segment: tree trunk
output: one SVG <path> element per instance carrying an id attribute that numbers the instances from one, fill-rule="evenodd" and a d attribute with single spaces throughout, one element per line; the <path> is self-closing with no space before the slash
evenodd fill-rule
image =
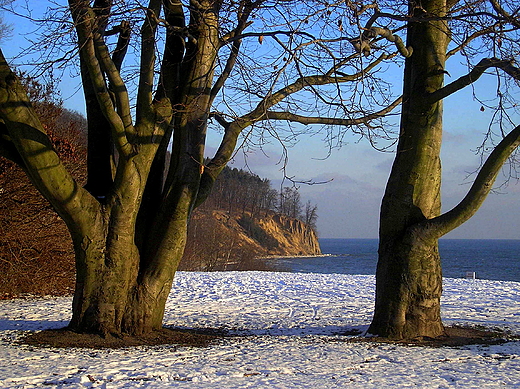
<path id="1" fill-rule="evenodd" d="M 440 299 L 442 288 L 442 273 L 436 239 L 426 235 L 424 229 L 414 228 L 418 223 L 438 216 L 440 212 L 440 182 L 441 178 L 440 151 L 442 132 L 442 102 L 430 103 L 426 96 L 442 87 L 446 49 L 449 40 L 447 27 L 444 21 L 411 22 L 408 29 L 407 46 L 413 48 L 413 54 L 406 59 L 401 126 L 397 153 L 382 202 L 380 218 L 379 255 L 376 278 L 376 300 L 374 316 L 369 332 L 380 336 L 392 338 L 436 337 L 444 334 L 440 313 Z M 445 0 L 428 0 L 409 11 L 419 18 L 423 12 L 440 16 L 445 15 Z"/>
<path id="2" fill-rule="evenodd" d="M 122 213 L 118 204 L 113 204 L 102 211 L 103 216 L 96 220 L 89 220 L 80 231 L 73 235 L 77 267 L 76 285 L 73 303 L 73 317 L 69 326 L 74 331 L 116 336 L 123 334 L 142 335 L 161 328 L 166 301 L 170 291 L 174 275 L 183 253 L 186 241 L 187 221 L 189 217 L 190 204 L 195 200 L 188 201 L 184 198 L 177 201 L 175 216 L 169 219 L 169 227 L 163 219 L 160 227 L 155 225 L 154 230 L 169 232 L 160 234 L 159 238 L 148 246 L 156 248 L 147 252 L 141 251 L 135 243 L 135 222 L 137 212 L 130 210 Z"/>
<path id="3" fill-rule="evenodd" d="M 139 258 L 137 251 L 134 245 L 126 239 L 111 247 L 105 246 L 106 238 L 102 235 L 94 238 L 85 237 L 82 242 L 75 243 L 77 271 L 75 292 L 73 302 L 73 316 L 69 326 L 73 330 L 80 332 L 96 333 L 104 335 L 118 335 L 122 332 L 123 318 L 129 307 L 131 290 L 135 287 L 135 283 Z"/>
<path id="4" fill-rule="evenodd" d="M 413 234 L 405 234 L 406 236 L 393 242 L 387 242 L 387 246 L 380 244 L 378 265 L 376 277 L 376 303 L 374 316 L 369 332 L 381 336 L 394 339 L 408 339 L 420 337 L 437 337 L 445 334 L 440 315 L 440 299 L 442 291 L 442 274 L 439 254 L 436 240 L 422 240 L 420 236 L 413 236 Z"/>
<path id="5" fill-rule="evenodd" d="M 152 99 L 151 88 L 153 76 L 152 58 L 155 54 L 153 45 L 144 44 L 142 74 L 138 100 L 143 97 L 135 127 L 128 123 L 121 133 L 133 131 L 141 136 L 138 153 L 133 149 L 126 149 L 128 142 L 118 144 L 118 169 L 106 203 L 102 208 L 102 219 L 96 227 L 82 229 L 74 240 L 76 251 L 78 273 L 71 328 L 83 332 L 118 335 L 123 334 L 142 335 L 161 328 L 166 303 L 176 271 L 185 247 L 188 221 L 198 195 L 203 169 L 203 156 L 209 105 L 209 93 L 212 81 L 218 44 L 218 21 L 216 11 L 209 6 L 205 11 L 195 9 L 191 32 L 196 38 L 196 44 L 190 41 L 183 69 L 182 93 L 176 97 L 171 85 Z M 164 135 L 173 127 L 174 137 L 171 163 L 166 181 L 159 180 L 164 166 L 152 165 Z M 143 43 L 153 39 L 155 18 L 150 18 L 143 29 Z M 114 114 L 109 103 L 98 100 L 108 117 Z M 173 102 L 184 109 L 171 116 Z M 124 121 L 115 116 L 114 128 Z M 92 55 L 88 58 L 95 65 L 96 58 Z M 150 169 L 158 170 L 150 176 Z M 116 74 L 113 82 L 119 82 Z"/>

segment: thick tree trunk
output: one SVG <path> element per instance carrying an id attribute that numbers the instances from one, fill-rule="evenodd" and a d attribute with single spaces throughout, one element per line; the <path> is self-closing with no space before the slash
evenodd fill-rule
<path id="1" fill-rule="evenodd" d="M 440 299 L 442 288 L 442 274 L 436 239 L 432 239 L 422 230 L 414 227 L 419 223 L 438 216 L 440 212 L 440 182 L 441 178 L 440 151 L 442 132 L 442 102 L 429 103 L 428 95 L 442 87 L 444 70 L 445 54 L 448 42 L 447 27 L 443 21 L 411 22 L 408 31 L 408 45 L 413 48 L 413 55 L 406 59 L 401 127 L 398 149 L 381 206 L 379 256 L 377 271 L 375 313 L 369 332 L 380 336 L 392 338 L 411 338 L 423 336 L 434 337 L 443 335 L 444 331 L 440 316 Z M 422 12 L 440 16 L 445 15 L 445 0 L 428 0 L 409 10 L 419 17 Z"/>
<path id="2" fill-rule="evenodd" d="M 73 302 L 73 317 L 68 327 L 79 332 L 97 333 L 103 335 L 120 335 L 123 331 L 123 318 L 129 308 L 130 295 L 135 283 L 137 272 L 138 256 L 134 245 L 128 244 L 119 244 L 117 255 L 110 249 L 111 253 L 106 252 L 102 239 L 89 240 L 76 249 L 77 263 L 77 275 L 75 292 Z"/>
<path id="3" fill-rule="evenodd" d="M 171 100 L 165 97 L 161 100 L 153 100 L 157 112 L 151 112 L 148 99 L 141 108 L 139 125 L 134 128 L 138 134 L 150 134 L 149 143 L 144 136 L 137 155 L 130 149 L 128 154 L 120 153 L 114 185 L 105 207 L 105 224 L 89 235 L 80 236 L 75 246 L 78 260 L 78 283 L 74 303 L 74 313 L 71 327 L 78 331 L 117 335 L 121 334 L 142 335 L 161 328 L 166 303 L 176 271 L 185 247 L 188 221 L 198 195 L 203 169 L 204 148 L 211 90 L 218 44 L 218 14 L 211 3 L 202 2 L 207 8 L 193 10 L 191 33 L 198 39 L 187 46 L 187 59 L 183 66 L 182 95 L 176 105 L 185 107 L 177 113 L 172 121 L 165 122 L 166 115 L 156 116 L 163 103 L 171 111 Z M 150 168 L 163 170 L 163 166 L 152 165 L 159 143 L 155 138 L 155 128 L 160 123 L 172 124 L 174 135 L 172 158 L 167 180 L 163 183 L 150 177 Z M 141 96 L 151 96 L 149 86 L 153 82 L 142 78 L 140 89 Z M 146 188 L 155 200 L 155 204 L 142 203 Z M 146 25 L 144 36 L 153 30 L 153 22 Z M 146 55 L 153 56 L 155 51 L 145 48 Z M 163 91 L 173 97 L 170 86 Z M 153 68 L 147 68 L 149 77 L 153 75 Z"/>
<path id="4" fill-rule="evenodd" d="M 77 332 L 96 333 L 104 336 L 137 335 L 143 335 L 161 328 L 166 301 L 173 282 L 173 278 L 184 249 L 186 230 L 181 227 L 188 223 L 180 219 L 180 236 L 174 238 L 169 236 L 171 243 L 177 250 L 169 250 L 163 261 L 144 261 L 133 239 L 132 234 L 117 234 L 121 229 L 116 226 L 101 229 L 74 240 L 77 273 L 75 292 L 73 302 L 73 315 L 69 327 Z M 157 262 L 161 263 L 157 269 L 152 264 Z"/>
<path id="5" fill-rule="evenodd" d="M 442 275 L 440 259 L 436 240 L 422 240 L 420 236 L 407 235 L 403 238 L 381 244 L 379 250 L 379 260 L 377 272 L 376 303 L 374 316 L 369 332 L 383 337 L 395 339 L 408 339 L 420 337 L 437 337 L 445 334 L 440 315 L 440 299 L 442 291 Z"/>

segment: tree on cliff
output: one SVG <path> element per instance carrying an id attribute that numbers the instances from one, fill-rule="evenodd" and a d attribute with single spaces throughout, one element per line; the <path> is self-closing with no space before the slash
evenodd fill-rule
<path id="1" fill-rule="evenodd" d="M 146 8 L 139 2 L 69 0 L 68 18 L 61 18 L 58 10 L 44 18 L 55 23 L 56 29 L 48 34 L 44 43 L 32 47 L 50 50 L 42 57 L 46 66 L 54 59 L 63 64 L 72 59 L 79 64 L 87 111 L 88 131 L 87 183 L 84 188 L 76 181 L 63 164 L 16 75 L 0 51 L 0 154 L 20 165 L 32 182 L 64 220 L 71 235 L 76 256 L 76 282 L 70 328 L 76 331 L 105 334 L 145 334 L 161 327 L 166 299 L 185 246 L 187 222 L 193 209 L 205 200 L 216 178 L 233 154 L 243 129 L 263 129 L 256 140 L 263 141 L 270 132 L 279 140 L 292 139 L 298 130 L 294 128 L 286 135 L 276 131 L 272 121 L 283 120 L 307 124 L 347 125 L 367 134 L 381 123 L 381 117 L 398 105 L 399 100 L 389 101 L 384 94 L 384 83 L 378 82 L 373 73 L 377 66 L 394 57 L 399 43 L 390 35 L 383 39 L 376 33 L 382 55 L 368 60 L 362 57 L 357 20 L 365 9 L 348 2 L 323 5 L 319 2 L 248 0 L 238 1 L 192 0 L 188 3 L 172 0 L 151 0 Z M 204 164 L 206 134 L 211 117 L 224 129 L 216 155 Z M 325 116 L 306 116 L 318 110 Z M 165 162 L 168 149 L 171 153 L 169 164 Z M 76 50 L 67 45 L 74 40 Z"/>
<path id="2" fill-rule="evenodd" d="M 446 334 L 440 316 L 440 300 L 442 289 L 442 274 L 438 248 L 438 239 L 470 218 L 478 209 L 490 191 L 499 171 L 520 143 L 520 126 L 513 121 L 517 104 L 510 96 L 520 80 L 520 71 L 514 64 L 513 58 L 518 55 L 520 22 L 518 15 L 518 3 L 492 0 L 460 3 L 455 0 L 408 1 L 408 9 L 397 13 L 394 7 L 392 14 L 376 10 L 369 22 L 390 25 L 405 22 L 401 27 L 393 25 L 394 30 L 406 29 L 406 44 L 412 53 L 405 60 L 403 102 L 397 152 L 381 205 L 379 255 L 377 271 L 375 312 L 369 332 L 385 337 L 398 338 L 435 337 Z M 484 72 L 496 75 L 497 103 L 494 126 L 490 126 L 488 140 L 494 133 L 501 140 L 495 145 L 487 145 L 492 149 L 464 199 L 450 211 L 441 214 L 440 190 L 441 176 L 440 154 L 442 131 L 442 102 L 444 98 L 476 82 Z M 450 71 L 445 61 L 458 58 L 466 61 L 470 69 L 469 73 L 444 86 L 444 80 Z"/>
<path id="3" fill-rule="evenodd" d="M 310 200 L 308 200 L 305 205 L 304 213 L 303 222 L 308 226 L 314 231 L 316 232 L 317 230 L 316 221 L 317 223 L 318 216 L 317 212 L 318 208 L 316 204 L 312 204 Z"/>
<path id="4" fill-rule="evenodd" d="M 291 218 L 300 219 L 302 215 L 302 210 L 301 197 L 299 192 L 296 187 L 283 187 L 280 193 L 280 197 L 279 201 L 278 212 Z"/>

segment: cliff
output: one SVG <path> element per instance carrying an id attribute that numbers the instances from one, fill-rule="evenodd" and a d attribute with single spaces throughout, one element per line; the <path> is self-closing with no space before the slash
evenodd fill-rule
<path id="1" fill-rule="evenodd" d="M 253 218 L 247 214 L 240 216 L 237 221 L 240 226 L 244 229 L 244 233 L 250 238 L 257 242 L 266 255 L 294 256 L 309 255 L 321 255 L 321 250 L 315 232 L 301 221 L 278 214 L 271 213 L 263 217 Z"/>
<path id="2" fill-rule="evenodd" d="M 272 256 L 302 256 L 320 255 L 321 251 L 316 234 L 301 221 L 271 212 L 262 212 L 261 216 L 254 216 L 247 212 L 235 214 L 220 210 L 197 210 L 193 215 L 190 223 L 188 241 L 184 257 L 180 269 L 185 270 L 269 270 L 263 268 L 261 263 L 253 258 Z"/>

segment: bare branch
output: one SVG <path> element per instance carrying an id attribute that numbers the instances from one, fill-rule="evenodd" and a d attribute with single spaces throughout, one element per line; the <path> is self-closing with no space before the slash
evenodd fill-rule
<path id="1" fill-rule="evenodd" d="M 513 77 L 518 80 L 520 80 L 520 70 L 513 65 L 511 60 L 502 60 L 495 58 L 484 58 L 467 74 L 447 85 L 430 94 L 428 97 L 430 104 L 439 101 L 452 94 L 477 81 L 486 70 L 490 68 L 500 68 Z"/>
<path id="2" fill-rule="evenodd" d="M 249 115 L 247 116 L 252 118 L 251 114 L 262 115 L 265 114 L 266 110 L 279 103 L 288 96 L 301 90 L 307 86 L 316 85 L 338 84 L 341 83 L 358 80 L 362 78 L 383 61 L 389 58 L 391 56 L 383 53 L 382 55 L 362 70 L 350 75 L 317 75 L 307 76 L 301 77 L 291 84 L 283 88 L 269 96 L 267 96 L 260 102 L 255 110 Z M 254 120 L 260 120 L 261 116 L 257 116 Z"/>
<path id="3" fill-rule="evenodd" d="M 467 47 L 470 43 L 476 39 L 489 34 L 495 31 L 500 24 L 498 23 L 491 26 L 489 26 L 473 33 L 467 37 L 457 46 L 447 52 L 446 57 L 448 58 L 456 54 Z"/>
<path id="4" fill-rule="evenodd" d="M 350 41 L 358 53 L 362 53 L 366 56 L 370 55 L 372 48 L 372 43 L 375 38 L 379 36 L 395 44 L 396 47 L 400 54 L 407 58 L 411 56 L 413 51 L 413 47 L 406 47 L 402 40 L 399 36 L 394 34 L 390 29 L 378 27 L 371 27 L 363 33 L 361 37 Z"/>
<path id="5" fill-rule="evenodd" d="M 117 44 L 112 56 L 112 60 L 114 64 L 118 71 L 120 71 L 125 55 L 126 55 L 130 39 L 130 31 L 131 33 L 130 25 L 128 21 L 123 21 L 117 29 L 119 36 Z"/>
<path id="6" fill-rule="evenodd" d="M 137 100 L 136 123 L 139 123 L 142 119 L 147 120 L 152 114 L 152 106 L 154 79 L 156 40 L 155 36 L 158 23 L 158 17 L 161 7 L 161 0 L 150 0 L 145 19 L 141 28 L 141 50 L 140 73 Z"/>
<path id="7" fill-rule="evenodd" d="M 482 204 L 491 190 L 498 174 L 505 162 L 520 144 L 520 126 L 517 126 L 496 146 L 488 157 L 477 176 L 473 184 L 464 199 L 451 210 L 437 217 L 424 221 L 413 227 L 414 230 L 426 232 L 429 237 L 434 238 L 438 238 L 458 227 L 474 215 Z"/>
<path id="8" fill-rule="evenodd" d="M 217 95 L 224 85 L 224 84 L 229 77 L 236 63 L 237 58 L 239 54 L 242 41 L 243 40 L 239 39 L 233 41 L 229 56 L 223 71 L 218 78 L 212 88 L 210 94 L 210 102 L 212 103 Z M 254 8 L 248 6 L 242 13 L 238 21 L 238 24 L 234 31 L 232 35 L 235 36 L 240 35 L 249 24 L 248 21 L 250 14 Z"/>
<path id="9" fill-rule="evenodd" d="M 231 43 L 237 40 L 242 40 L 248 37 L 264 37 L 269 36 L 274 37 L 278 35 L 292 36 L 295 35 L 303 36 L 307 37 L 311 39 L 316 39 L 313 35 L 307 32 L 301 31 L 293 31 L 275 30 L 277 31 L 261 32 L 252 32 L 241 34 L 231 36 L 225 40 L 223 40 L 223 44 Z M 346 37 L 342 39 L 347 39 Z"/>
<path id="10" fill-rule="evenodd" d="M 266 111 L 265 120 L 283 120 L 301 123 L 306 125 L 315 124 L 346 126 L 352 126 L 362 124 L 367 124 L 371 121 L 385 116 L 391 112 L 396 107 L 402 103 L 402 97 L 399 97 L 387 107 L 379 111 L 357 118 L 350 119 L 346 118 L 320 117 L 315 117 L 299 115 L 288 112 L 280 112 Z"/>
<path id="11" fill-rule="evenodd" d="M 178 104 L 180 89 L 179 85 L 182 59 L 185 51 L 185 42 L 184 38 L 186 27 L 185 17 L 183 7 L 181 2 L 176 0 L 163 0 L 163 5 L 166 21 L 166 39 L 160 73 L 158 88 L 156 94 L 156 100 L 164 97 L 168 97 L 173 105 Z"/>
<path id="12" fill-rule="evenodd" d="M 118 67 L 113 61 L 107 47 L 100 34 L 93 33 L 94 45 L 101 68 L 108 78 L 110 85 L 110 91 L 114 97 L 115 102 L 120 120 L 122 121 L 126 135 L 134 135 L 134 130 L 131 116 L 128 92 L 125 84 L 120 74 Z M 124 145 L 120 143 L 120 146 L 128 151 Z M 115 144 L 118 144 L 117 139 Z"/>
<path id="13" fill-rule="evenodd" d="M 114 140 L 120 150 L 121 155 L 130 155 L 132 151 L 131 145 L 126 138 L 125 125 L 118 114 L 115 111 L 110 93 L 106 84 L 101 63 L 97 56 L 96 44 L 98 51 L 103 51 L 105 55 L 108 51 L 104 43 L 100 41 L 99 33 L 93 34 L 96 29 L 95 22 L 96 18 L 92 9 L 80 0 L 69 0 L 71 10 L 76 26 L 83 61 L 88 70 L 91 80 L 96 91 L 96 96 L 100 107 L 104 115 L 108 120 L 115 135 Z M 107 66 L 107 58 L 104 58 L 104 65 Z M 116 81 L 117 76 L 112 74 L 113 80 Z M 94 35 L 97 35 L 96 43 L 94 43 Z"/>
<path id="14" fill-rule="evenodd" d="M 519 19 L 514 17 L 504 10 L 500 4 L 495 0 L 489 0 L 492 5 L 495 11 L 500 15 L 505 18 L 506 21 L 512 25 L 517 28 L 520 28 L 520 21 Z"/>
<path id="15" fill-rule="evenodd" d="M 226 121 L 222 114 L 221 113 L 213 112 L 210 114 L 210 118 L 214 118 L 224 129 L 226 129 L 230 126 L 230 122 Z"/>

